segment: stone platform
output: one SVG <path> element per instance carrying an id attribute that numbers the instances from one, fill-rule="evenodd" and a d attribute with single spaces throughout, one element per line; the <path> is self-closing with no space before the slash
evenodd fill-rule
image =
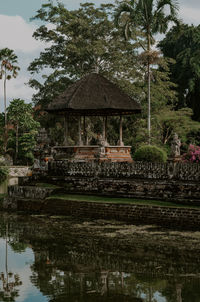
<path id="1" fill-rule="evenodd" d="M 88 146 L 59 146 L 53 147 L 54 160 L 55 159 L 67 159 L 73 161 L 84 161 L 86 162 L 96 160 L 102 161 L 121 162 L 133 162 L 131 155 L 131 146 L 107 146 L 92 145 Z"/>

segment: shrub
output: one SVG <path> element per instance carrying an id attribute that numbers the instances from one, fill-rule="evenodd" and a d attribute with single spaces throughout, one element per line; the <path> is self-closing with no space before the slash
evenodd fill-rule
<path id="1" fill-rule="evenodd" d="M 7 167 L 0 167 L 0 185 L 5 179 L 6 181 L 7 175 L 8 177 L 8 172 L 9 172 Z"/>
<path id="2" fill-rule="evenodd" d="M 144 145 L 146 146 L 141 146 L 135 153 L 133 157 L 134 160 L 138 161 L 155 162 L 166 162 L 167 158 L 167 153 L 163 150 L 160 148 L 156 146 L 148 145 Z"/>
<path id="3" fill-rule="evenodd" d="M 189 162 L 196 163 L 200 163 L 200 147 L 195 145 L 190 144 L 188 148 L 188 149 L 187 153 L 183 154 L 183 157 L 182 157 L 184 161 Z"/>

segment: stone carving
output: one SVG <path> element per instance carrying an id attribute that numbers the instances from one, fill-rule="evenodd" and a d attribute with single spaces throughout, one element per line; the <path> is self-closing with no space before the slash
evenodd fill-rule
<path id="1" fill-rule="evenodd" d="M 172 157 L 176 157 L 180 156 L 180 151 L 181 143 L 180 139 L 179 139 L 177 134 L 175 132 L 171 145 L 171 153 Z"/>
<path id="2" fill-rule="evenodd" d="M 104 147 L 107 146 L 109 146 L 109 144 L 105 138 L 104 138 L 102 134 L 99 134 L 97 137 L 97 144 Z"/>
<path id="3" fill-rule="evenodd" d="M 171 162 L 167 163 L 154 163 L 136 162 L 132 163 L 124 162 L 100 162 L 102 163 L 94 162 L 71 162 L 63 160 L 53 160 L 50 164 L 50 168 L 49 173 L 52 175 L 58 175 L 80 177 L 96 177 L 120 179 L 120 178 L 133 179 L 154 179 L 165 180 L 172 179 L 177 180 L 200 181 L 200 164 L 194 163 Z"/>
<path id="4" fill-rule="evenodd" d="M 45 128 L 41 128 L 39 132 L 38 131 L 37 139 L 37 143 L 43 145 L 49 145 L 50 141 L 49 136 L 48 138 L 47 130 L 46 132 Z"/>
<path id="5" fill-rule="evenodd" d="M 48 161 L 51 157 L 51 147 L 49 146 L 50 142 L 50 140 L 47 134 L 47 131 L 43 128 L 41 128 L 37 136 L 37 144 L 34 150 L 34 155 L 35 159 L 34 160 L 33 169 L 34 173 L 40 173 L 43 171 L 47 171 L 48 169 Z"/>

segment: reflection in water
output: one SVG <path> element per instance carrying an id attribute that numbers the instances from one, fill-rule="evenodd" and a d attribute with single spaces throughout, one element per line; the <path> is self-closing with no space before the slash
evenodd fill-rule
<path id="1" fill-rule="evenodd" d="M 199 270 L 200 256 L 198 252 L 200 248 L 200 233 L 184 233 L 157 229 L 153 227 L 124 225 L 118 222 L 92 221 L 86 222 L 68 218 L 53 217 L 49 218 L 40 216 L 28 217 L 1 214 L 0 227 L 0 248 L 4 253 L 4 262 L 0 258 L 0 269 L 2 273 L 0 279 L 1 291 L 0 301 L 24 301 L 79 302 L 101 301 L 110 302 L 124 302 L 199 302 L 200 292 L 200 285 Z M 12 267 L 12 274 L 8 271 Z"/>
<path id="2" fill-rule="evenodd" d="M 6 222 L 6 228 L 5 247 L 5 273 L 2 271 L 0 274 L 0 281 L 2 282 L 2 286 L 0 289 L 0 301 L 15 301 L 15 298 L 19 296 L 18 293 L 19 292 L 17 288 L 21 285 L 22 285 L 22 282 L 21 282 L 18 274 L 15 274 L 9 270 L 8 269 L 8 225 Z"/>

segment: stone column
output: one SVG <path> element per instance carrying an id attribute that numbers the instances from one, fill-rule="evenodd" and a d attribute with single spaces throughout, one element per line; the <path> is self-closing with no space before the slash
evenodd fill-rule
<path id="1" fill-rule="evenodd" d="M 79 134 L 78 144 L 79 146 L 83 145 L 81 133 L 82 129 L 81 131 L 81 116 L 79 116 L 78 119 L 78 136 Z"/>
<path id="2" fill-rule="evenodd" d="M 64 144 L 66 147 L 69 143 L 68 136 L 69 135 L 68 126 L 69 119 L 67 115 L 64 115 Z"/>
<path id="3" fill-rule="evenodd" d="M 119 144 L 120 146 L 124 146 L 123 139 L 123 132 L 122 128 L 123 118 L 121 115 L 120 118 L 119 133 L 120 137 L 119 138 Z"/>
<path id="4" fill-rule="evenodd" d="M 87 142 L 87 138 L 86 125 L 86 116 L 84 116 L 83 125 L 83 132 L 84 142 L 83 142 L 86 146 Z"/>
<path id="5" fill-rule="evenodd" d="M 107 116 L 106 116 L 104 117 L 103 118 L 103 139 L 105 145 L 107 142 Z"/>

